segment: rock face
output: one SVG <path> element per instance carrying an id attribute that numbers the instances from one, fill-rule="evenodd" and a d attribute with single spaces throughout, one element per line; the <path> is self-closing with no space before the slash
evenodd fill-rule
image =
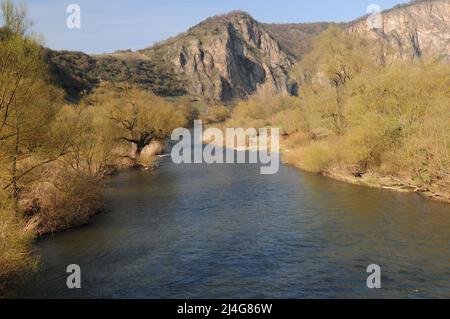
<path id="1" fill-rule="evenodd" d="M 187 32 L 153 47 L 140 51 L 152 60 L 162 59 L 164 64 L 173 65 L 175 73 L 186 82 L 186 90 L 192 95 L 215 101 L 230 101 L 236 99 L 244 98 L 253 93 L 262 85 L 271 85 L 279 92 L 286 92 L 290 90 L 288 83 L 288 73 L 293 65 L 293 58 L 281 49 L 279 45 L 260 24 L 247 14 L 242 12 L 235 12 L 227 15 L 212 17 L 192 28 Z"/>
<path id="2" fill-rule="evenodd" d="M 90 56 L 81 52 L 59 51 L 48 51 L 48 61 L 57 81 L 70 95 L 75 97 L 81 93 L 88 92 L 102 80 L 117 82 L 124 81 L 152 90 L 156 95 L 173 96 L 187 94 L 212 103 L 226 102 L 247 97 L 252 94 L 262 85 L 269 85 L 275 88 L 278 93 L 289 92 L 288 73 L 294 64 L 294 58 L 283 50 L 262 25 L 244 12 L 234 12 L 227 15 L 209 18 L 186 32 L 152 47 L 136 52 L 124 51 L 98 56 Z"/>
<path id="3" fill-rule="evenodd" d="M 364 17 L 352 23 L 347 27 L 347 31 L 351 33 L 353 32 L 364 33 L 379 40 L 383 45 L 386 56 L 392 58 L 398 58 L 406 60 L 410 60 L 418 58 L 437 58 L 445 62 L 450 62 L 450 0 L 429 0 L 427 1 L 415 1 L 410 4 L 398 6 L 381 14 L 378 21 L 375 16 L 372 20 Z"/>
<path id="4" fill-rule="evenodd" d="M 294 93 L 297 85 L 289 83 L 288 74 L 296 60 L 311 50 L 314 38 L 328 27 L 329 23 L 295 24 L 261 24 L 244 12 L 234 12 L 227 15 L 212 17 L 193 27 L 186 32 L 146 49 L 136 52 L 124 51 L 98 56 L 90 56 L 81 52 L 48 51 L 48 59 L 56 81 L 72 96 L 78 96 L 83 92 L 88 92 L 102 80 L 117 82 L 125 81 L 151 90 L 157 94 L 165 96 L 172 96 L 188 94 L 213 103 L 226 102 L 244 98 L 254 93 L 263 85 L 271 86 L 281 93 Z M 367 17 L 348 23 L 339 25 L 350 33 L 356 32 L 366 34 L 379 40 L 383 45 L 385 57 L 395 59 L 437 58 L 450 63 L 450 0 L 422 0 L 399 6 L 382 13 L 378 24 L 373 25 Z"/>

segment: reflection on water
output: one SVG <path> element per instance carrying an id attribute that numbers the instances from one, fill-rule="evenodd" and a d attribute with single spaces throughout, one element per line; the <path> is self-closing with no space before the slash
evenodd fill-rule
<path id="1" fill-rule="evenodd" d="M 98 216 L 87 226 L 42 239 L 38 244 L 43 256 L 44 266 L 38 277 L 17 290 L 16 295 L 24 297 L 203 298 L 271 298 L 400 297 L 404 298 L 437 297 L 450 297 L 450 206 L 423 199 L 417 195 L 378 190 L 343 183 L 319 176 L 301 172 L 284 165 L 276 175 L 259 175 L 259 166 L 246 164 L 222 165 L 175 165 L 166 160 L 160 169 L 152 173 L 128 171 L 112 178 L 106 193 L 109 200 L 110 212 Z M 80 264 L 82 271 L 82 290 L 68 290 L 65 285 L 67 264 Z M 382 272 L 382 289 L 374 290 L 366 288 L 366 267 L 371 263 L 380 264 Z"/>

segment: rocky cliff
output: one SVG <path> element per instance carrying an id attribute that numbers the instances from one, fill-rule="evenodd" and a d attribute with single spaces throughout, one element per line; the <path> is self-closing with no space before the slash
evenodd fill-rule
<path id="1" fill-rule="evenodd" d="M 260 24 L 245 12 L 234 12 L 227 15 L 213 17 L 208 19 L 184 33 L 174 38 L 140 52 L 153 60 L 161 59 L 163 64 L 172 65 L 176 74 L 187 83 L 186 90 L 193 95 L 215 101 L 228 101 L 244 98 L 253 93 L 262 85 L 271 85 L 279 92 L 289 92 L 287 76 L 293 64 L 293 58 L 282 50 L 278 44 Z"/>
<path id="2" fill-rule="evenodd" d="M 410 4 L 402 5 L 393 8 L 380 14 L 379 18 L 375 17 L 371 19 L 368 17 L 364 17 L 352 23 L 346 28 L 349 33 L 355 32 L 364 33 L 379 40 L 383 45 L 386 56 L 393 58 L 399 58 L 407 60 L 418 58 L 438 58 L 443 61 L 450 62 L 450 0 L 429 0 L 427 1 L 414 1 Z"/>
<path id="3" fill-rule="evenodd" d="M 85 91 L 88 92 L 102 80 L 119 82 L 124 81 L 149 89 L 160 95 L 179 95 L 188 94 L 213 103 L 230 101 L 247 97 L 256 91 L 261 85 L 270 85 L 280 92 L 289 92 L 288 74 L 295 60 L 291 55 L 285 52 L 261 24 L 244 12 L 234 12 L 226 15 L 213 17 L 193 27 L 186 32 L 152 47 L 135 52 L 125 51 L 96 56 L 90 56 L 81 52 L 59 51 L 48 51 L 48 59 L 52 70 L 56 77 L 56 82 L 61 84 L 71 96 L 76 96 Z"/>
<path id="4" fill-rule="evenodd" d="M 80 52 L 61 51 L 48 53 L 51 68 L 56 77 L 56 82 L 61 84 L 71 96 L 77 96 L 82 92 L 87 92 L 101 81 L 125 81 L 143 87 L 163 96 L 189 94 L 200 99 L 214 103 L 231 101 L 247 97 L 257 91 L 261 85 L 270 85 L 280 92 L 295 92 L 295 86 L 289 83 L 288 74 L 296 60 L 301 59 L 303 55 L 311 50 L 314 38 L 328 27 L 330 23 L 294 24 L 261 24 L 244 12 L 233 12 L 229 14 L 210 18 L 191 28 L 186 32 L 151 47 L 136 52 L 124 51 L 98 56 L 90 56 Z M 351 33 L 356 31 L 377 39 L 382 43 L 386 57 L 408 59 L 435 57 L 450 63 L 450 0 L 422 0 L 398 6 L 381 14 L 380 19 L 373 24 L 367 16 L 352 22 L 338 25 Z"/>

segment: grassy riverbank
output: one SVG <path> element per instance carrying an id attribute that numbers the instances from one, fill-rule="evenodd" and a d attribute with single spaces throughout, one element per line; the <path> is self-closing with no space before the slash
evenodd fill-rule
<path id="1" fill-rule="evenodd" d="M 393 174 L 389 175 L 370 170 L 362 174 L 355 174 L 351 167 L 339 165 L 337 162 L 335 166 L 328 166 L 323 170 L 316 169 L 321 165 L 322 161 L 317 159 L 312 161 L 304 156 L 304 151 L 295 146 L 291 149 L 289 139 L 283 139 L 280 145 L 281 160 L 285 163 L 307 172 L 319 174 L 339 181 L 374 188 L 390 190 L 400 192 L 413 192 L 429 199 L 447 203 L 450 203 L 450 190 L 445 183 L 429 185 L 418 182 L 407 175 Z M 259 151 L 258 146 L 249 147 L 248 144 L 243 147 L 237 147 L 231 142 L 225 141 L 223 145 L 219 145 L 213 141 L 205 140 L 204 143 L 211 143 L 221 147 L 226 147 L 241 151 L 245 150 L 250 151 Z M 224 130 L 224 125 L 219 125 L 220 129 Z"/>
<path id="2" fill-rule="evenodd" d="M 298 151 L 293 151 L 283 147 L 282 156 L 283 162 L 302 170 L 319 174 L 343 182 L 375 188 L 390 190 L 400 192 L 413 192 L 429 199 L 447 203 L 450 203 L 450 193 L 449 188 L 444 185 L 426 185 L 422 183 L 418 183 L 407 175 L 402 176 L 398 174 L 394 175 L 384 175 L 375 171 L 368 171 L 364 174 L 356 174 L 348 167 L 337 165 L 333 167 L 328 167 L 324 170 L 319 172 L 313 169 L 308 165 L 303 165 L 304 161 L 299 156 Z"/>
<path id="3" fill-rule="evenodd" d="M 0 103 L 0 294 L 9 283 L 36 269 L 39 258 L 33 251 L 32 240 L 40 235 L 59 231 L 84 224 L 103 206 L 102 188 L 105 177 L 124 167 L 150 167 L 161 145 L 174 128 L 187 125 L 190 107 L 184 103 L 171 102 L 148 91 L 123 83 L 112 84 L 104 82 L 88 95 L 82 95 L 75 104 L 56 83 L 50 72 L 43 45 L 27 28 L 30 24 L 26 17 L 25 7 L 17 7 L 10 1 L 3 1 L 2 6 L 4 26 L 0 28 L 0 89 L 2 96 Z"/>
<path id="4" fill-rule="evenodd" d="M 269 88 L 262 89 L 259 94 L 237 104 L 229 120 L 225 123 L 225 127 L 279 127 L 284 140 L 286 161 L 304 170 L 318 173 L 348 182 L 403 191 L 414 191 L 433 199 L 449 201 L 450 187 L 450 65 L 435 61 L 400 61 L 382 54 L 376 43 L 359 35 L 349 35 L 336 28 L 332 27 L 316 40 L 313 51 L 297 65 L 292 75 L 300 84 L 298 97 L 278 96 Z"/>

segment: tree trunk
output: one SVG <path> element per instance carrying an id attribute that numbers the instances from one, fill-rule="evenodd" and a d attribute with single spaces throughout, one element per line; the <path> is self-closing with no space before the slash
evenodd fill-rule
<path id="1" fill-rule="evenodd" d="M 15 146 L 12 165 L 12 183 L 11 183 L 13 190 L 13 194 L 12 194 L 14 202 L 14 208 L 16 213 L 18 213 L 19 209 L 19 190 L 17 182 L 17 164 L 19 152 L 19 148 L 20 136 L 19 131 L 18 118 L 16 114 L 16 134 Z"/>
<path id="2" fill-rule="evenodd" d="M 133 145 L 132 143 L 132 166 L 135 167 L 139 167 L 141 166 L 140 162 L 140 158 L 142 150 L 144 149 L 146 145 L 142 145 L 138 143 L 134 143 Z"/>

